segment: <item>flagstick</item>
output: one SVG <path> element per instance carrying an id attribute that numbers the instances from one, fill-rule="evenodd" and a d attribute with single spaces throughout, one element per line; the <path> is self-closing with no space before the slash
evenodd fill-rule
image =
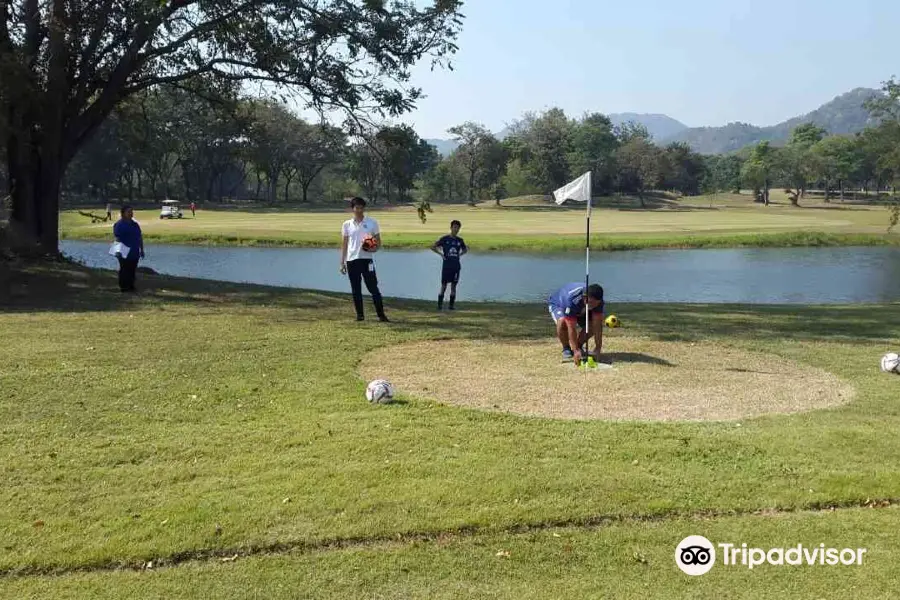
<path id="1" fill-rule="evenodd" d="M 589 280 L 590 244 L 590 228 L 591 206 L 592 192 L 591 171 L 587 172 L 587 200 L 586 223 L 586 264 L 585 287 L 585 294 L 588 294 Z M 590 308 L 588 302 L 588 298 L 585 298 L 585 327 L 586 339 L 585 348 L 589 356 L 590 334 Z M 586 361 L 588 357 L 583 357 L 583 360 Z"/>

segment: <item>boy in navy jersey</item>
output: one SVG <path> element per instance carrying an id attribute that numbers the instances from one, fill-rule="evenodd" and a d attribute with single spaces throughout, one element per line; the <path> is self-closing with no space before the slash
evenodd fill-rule
<path id="1" fill-rule="evenodd" d="M 431 248 L 432 251 L 443 257 L 441 281 L 441 288 L 438 298 L 438 310 L 442 310 L 447 284 L 451 285 L 451 289 L 448 307 L 450 311 L 455 309 L 456 290 L 461 270 L 461 263 L 460 259 L 468 250 L 464 240 L 458 234 L 461 227 L 460 221 L 454 219 L 451 223 L 451 233 L 440 238 Z"/>
<path id="2" fill-rule="evenodd" d="M 586 290 L 583 283 L 570 283 L 557 290 L 548 298 L 548 309 L 556 327 L 558 338 L 563 348 L 562 354 L 565 359 L 573 358 L 576 363 L 580 363 L 584 357 L 587 335 L 584 329 L 586 307 L 590 309 L 590 333 L 594 336 L 596 352 L 595 358 L 599 359 L 602 346 L 602 332 L 604 321 L 604 290 L 599 284 L 591 284 Z"/>

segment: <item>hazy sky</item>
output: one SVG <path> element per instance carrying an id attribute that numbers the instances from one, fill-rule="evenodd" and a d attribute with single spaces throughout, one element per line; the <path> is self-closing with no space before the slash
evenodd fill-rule
<path id="1" fill-rule="evenodd" d="M 471 119 L 497 131 L 526 111 L 559 106 L 572 116 L 588 111 L 665 113 L 690 126 L 721 125 L 735 120 L 767 126 L 806 112 L 855 87 L 879 87 L 881 82 L 900 72 L 897 27 L 900 22 L 900 0 L 552 0 L 467 0 L 463 9 L 466 17 L 452 71 L 429 72 L 427 64 L 415 69 L 414 82 L 428 95 L 404 121 L 411 123 L 422 137 L 447 137 L 446 128 Z"/>

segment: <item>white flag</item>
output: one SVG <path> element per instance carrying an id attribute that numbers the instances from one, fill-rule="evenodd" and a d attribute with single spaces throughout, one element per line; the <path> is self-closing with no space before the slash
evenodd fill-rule
<path id="1" fill-rule="evenodd" d="M 556 190 L 553 194 L 556 205 L 561 205 L 567 200 L 572 200 L 582 202 L 588 202 L 591 198 L 591 172 L 589 171 L 575 180 Z"/>

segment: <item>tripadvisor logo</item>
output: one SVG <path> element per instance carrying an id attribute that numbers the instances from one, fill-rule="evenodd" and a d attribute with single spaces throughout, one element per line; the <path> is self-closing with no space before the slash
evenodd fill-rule
<path id="1" fill-rule="evenodd" d="M 800 544 L 787 548 L 777 548 L 765 549 L 749 547 L 746 543 L 740 544 L 724 543 L 714 544 L 704 537 L 693 535 L 681 541 L 675 549 L 675 560 L 678 567 L 685 573 L 692 576 L 702 575 L 710 571 L 717 561 L 717 555 L 721 558 L 720 564 L 730 567 L 745 567 L 749 569 L 764 565 L 779 566 L 811 566 L 862 565 L 864 556 L 867 550 L 863 548 L 849 548 L 839 549 L 827 547 L 823 544 L 809 547 Z"/>

